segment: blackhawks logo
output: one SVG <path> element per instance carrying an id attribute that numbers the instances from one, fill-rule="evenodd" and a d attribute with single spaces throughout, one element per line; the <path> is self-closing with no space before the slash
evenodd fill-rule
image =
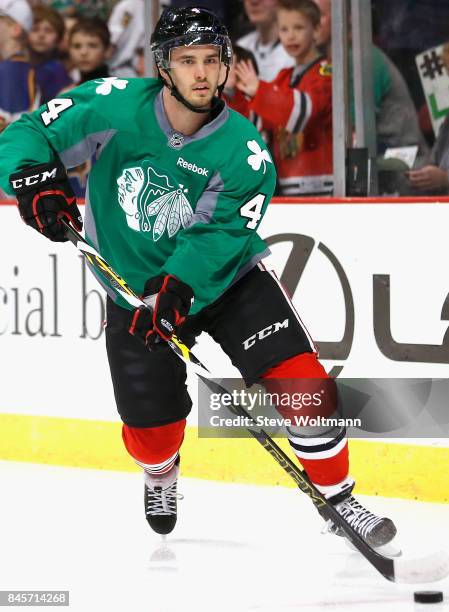
<path id="1" fill-rule="evenodd" d="M 124 169 L 121 175 L 117 180 L 118 190 L 118 201 L 125 213 L 128 226 L 136 231 L 148 233 L 152 232 L 152 239 L 157 242 L 166 231 L 170 239 L 182 228 L 186 228 L 191 224 L 193 212 L 186 195 L 189 191 L 182 185 L 171 185 L 168 176 L 159 173 L 147 163 L 142 167 L 132 167 Z"/>

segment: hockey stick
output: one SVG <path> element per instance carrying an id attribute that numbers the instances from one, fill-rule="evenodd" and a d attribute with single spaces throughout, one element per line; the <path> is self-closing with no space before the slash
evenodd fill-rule
<path id="1" fill-rule="evenodd" d="M 401 559 L 392 559 L 381 554 L 372 548 L 345 520 L 310 481 L 303 470 L 297 466 L 262 428 L 258 426 L 252 417 L 241 405 L 234 403 L 228 407 L 234 414 L 244 417 L 246 423 L 251 423 L 245 428 L 270 454 L 294 481 L 301 491 L 308 495 L 325 519 L 329 519 L 343 530 L 346 536 L 365 558 L 388 580 L 399 583 L 424 583 L 437 581 L 449 575 L 449 557 L 444 550 L 422 559 L 409 560 Z M 65 220 L 60 219 L 66 230 L 66 235 L 96 271 L 100 272 L 119 295 L 135 308 L 143 307 L 149 308 L 119 274 L 115 272 L 96 250 Z M 229 392 L 214 380 L 209 371 L 177 337 L 173 336 L 170 347 L 185 363 L 194 369 L 201 380 L 212 392 L 221 394 Z"/>

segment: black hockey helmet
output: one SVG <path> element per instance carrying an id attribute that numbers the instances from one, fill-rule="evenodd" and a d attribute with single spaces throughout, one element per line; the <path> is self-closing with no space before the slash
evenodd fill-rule
<path id="1" fill-rule="evenodd" d="M 168 8 L 164 10 L 151 37 L 150 43 L 158 68 L 166 70 L 170 69 L 170 51 L 175 47 L 195 45 L 215 45 L 220 47 L 221 51 L 220 57 L 222 62 L 228 67 L 232 64 L 232 46 L 227 29 L 220 19 L 213 13 L 205 8 L 197 7 L 189 7 L 185 8 Z"/>

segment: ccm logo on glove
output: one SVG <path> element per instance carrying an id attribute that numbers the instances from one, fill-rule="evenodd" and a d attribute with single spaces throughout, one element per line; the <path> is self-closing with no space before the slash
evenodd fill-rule
<path id="1" fill-rule="evenodd" d="M 17 198 L 20 215 L 26 224 L 53 241 L 62 242 L 67 241 L 64 228 L 60 221 L 62 217 L 66 217 L 78 231 L 82 231 L 82 218 L 76 203 L 76 198 L 70 185 L 65 168 L 59 161 L 42 164 L 23 169 L 9 176 L 12 188 Z"/>
<path id="2" fill-rule="evenodd" d="M 39 174 L 35 174 L 21 178 L 16 179 L 11 181 L 12 186 L 14 190 L 18 189 L 24 186 L 30 186 L 35 185 L 39 183 L 45 182 L 50 179 L 56 179 L 57 167 L 55 166 L 52 170 L 43 172 Z"/>

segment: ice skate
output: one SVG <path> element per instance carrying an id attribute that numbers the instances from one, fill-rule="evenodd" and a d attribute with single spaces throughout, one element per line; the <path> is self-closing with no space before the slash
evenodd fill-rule
<path id="1" fill-rule="evenodd" d="M 157 533 L 164 535 L 171 533 L 175 526 L 177 519 L 177 500 L 179 496 L 177 492 L 177 482 L 179 470 L 179 459 L 169 472 L 161 475 L 154 475 L 144 472 L 145 485 L 144 486 L 144 498 L 146 518 L 151 528 Z"/>
<path id="2" fill-rule="evenodd" d="M 339 513 L 346 521 L 371 547 L 376 548 L 384 546 L 392 541 L 397 532 L 395 525 L 391 519 L 384 517 L 380 517 L 371 512 L 362 505 L 352 494 L 354 482 L 341 492 L 327 498 L 335 507 Z M 345 535 L 342 529 L 334 524 L 331 520 L 327 520 L 325 531 L 341 536 Z"/>

